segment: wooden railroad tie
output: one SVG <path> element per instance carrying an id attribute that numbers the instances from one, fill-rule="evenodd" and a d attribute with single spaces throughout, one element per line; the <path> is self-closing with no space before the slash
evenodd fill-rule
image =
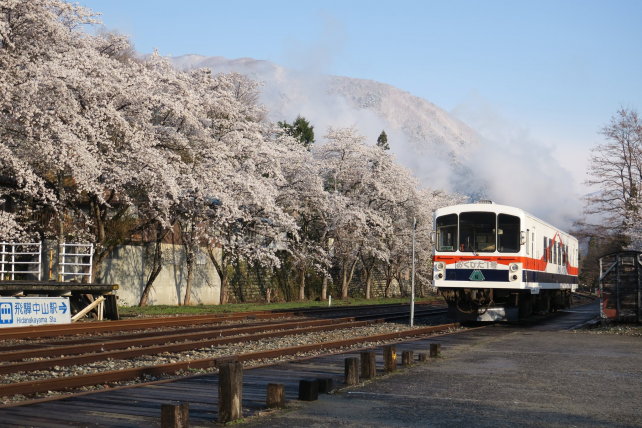
<path id="1" fill-rule="evenodd" d="M 179 404 L 162 404 L 161 409 L 161 428 L 185 428 L 189 427 L 189 403 L 184 402 Z"/>

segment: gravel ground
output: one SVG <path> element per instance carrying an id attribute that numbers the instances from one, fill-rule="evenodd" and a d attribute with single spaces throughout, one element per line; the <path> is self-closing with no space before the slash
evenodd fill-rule
<path id="1" fill-rule="evenodd" d="M 642 423 L 639 400 L 642 389 L 642 349 L 639 338 L 617 335 L 570 334 L 563 332 L 542 332 L 525 329 L 517 329 L 509 334 L 480 341 L 473 346 L 442 347 L 442 358 L 354 387 L 350 387 L 335 394 L 321 396 L 317 402 L 303 404 L 294 401 L 289 411 L 273 413 L 247 421 L 246 426 L 285 428 L 302 426 L 313 428 L 330 426 L 353 427 L 486 427 L 490 428 L 535 427 L 641 427 Z"/>
<path id="2" fill-rule="evenodd" d="M 602 334 L 612 335 L 635 336 L 642 337 L 642 326 L 638 325 L 607 325 L 605 326 L 600 326 L 590 329 L 573 330 L 573 333 Z"/>
<path id="3" fill-rule="evenodd" d="M 241 354 L 303 345 L 308 344 L 341 340 L 356 337 L 376 335 L 385 333 L 412 330 L 407 324 L 384 323 L 371 326 L 322 332 L 299 334 L 277 338 L 246 342 L 221 346 L 216 346 L 178 353 L 165 353 L 122 360 L 107 360 L 89 364 L 68 366 L 58 366 L 51 370 L 25 372 L 3 375 L 1 383 L 7 384 L 109 371 L 194 360 Z M 118 386 L 189 375 L 212 372 L 217 369 L 190 369 L 187 373 L 180 371 L 174 374 L 122 382 L 111 385 Z M 263 359 L 244 362 L 244 365 L 249 366 L 277 362 L 329 353 L 331 351 L 309 352 L 273 359 Z M 420 318 L 414 328 L 419 328 L 428 325 L 434 325 L 443 324 L 444 317 Z M 381 346 L 383 342 L 366 342 L 342 349 L 348 349 L 373 346 Z M 11 397 L 2 397 L 1 402 L 6 403 L 21 401 L 27 398 L 19 395 Z M 29 398 L 38 398 L 68 393 L 51 391 L 44 394 L 37 394 Z M 106 384 L 88 387 L 80 388 L 79 392 L 107 388 Z"/>

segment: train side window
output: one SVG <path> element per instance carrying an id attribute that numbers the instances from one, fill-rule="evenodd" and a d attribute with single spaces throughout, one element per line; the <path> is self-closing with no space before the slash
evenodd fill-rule
<path id="1" fill-rule="evenodd" d="M 521 230 L 519 217 L 505 214 L 499 214 L 498 217 L 497 243 L 499 252 L 508 253 L 516 253 L 520 251 L 520 240 Z"/>
<path id="2" fill-rule="evenodd" d="M 543 237 L 543 260 L 544 262 L 548 262 L 548 256 L 547 245 L 548 239 L 545 237 Z"/>
<path id="3" fill-rule="evenodd" d="M 457 214 L 451 214 L 438 217 L 436 221 L 437 247 L 437 251 L 442 251 L 453 252 L 457 250 L 456 246 L 457 240 L 457 227 L 458 219 Z"/>

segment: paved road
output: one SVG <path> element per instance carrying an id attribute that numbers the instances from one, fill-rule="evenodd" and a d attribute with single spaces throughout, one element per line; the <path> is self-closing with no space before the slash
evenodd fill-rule
<path id="1" fill-rule="evenodd" d="M 490 330 L 503 330 L 506 334 L 494 334 L 489 330 L 487 340 L 450 347 L 443 345 L 443 358 L 410 369 L 336 394 L 323 396 L 320 400 L 273 416 L 258 417 L 247 426 L 276 427 L 325 427 L 330 426 L 353 427 L 511 427 L 522 426 L 545 427 L 642 427 L 642 339 L 638 337 L 579 333 L 563 331 L 597 315 L 597 304 L 591 304 L 530 325 L 490 327 Z"/>

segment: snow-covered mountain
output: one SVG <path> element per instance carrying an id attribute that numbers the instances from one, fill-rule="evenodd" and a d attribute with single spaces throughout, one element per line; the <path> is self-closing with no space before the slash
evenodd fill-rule
<path id="1" fill-rule="evenodd" d="M 479 144 L 474 131 L 431 102 L 387 84 L 369 80 L 338 76 L 330 76 L 292 70 L 277 65 L 268 61 L 245 58 L 231 60 L 221 57 L 206 57 L 198 55 L 185 55 L 178 57 L 169 57 L 170 62 L 178 69 L 187 69 L 209 67 L 214 73 L 237 71 L 263 83 L 261 101 L 270 109 L 270 119 L 291 122 L 299 113 L 307 118 L 315 127 L 316 140 L 320 140 L 328 126 L 337 127 L 355 125 L 373 144 L 383 129 L 387 132 L 391 148 L 400 161 L 413 170 L 424 182 L 432 187 L 442 187 L 479 197 L 480 184 L 463 165 L 468 156 Z"/>
<path id="2" fill-rule="evenodd" d="M 401 163 L 413 170 L 423 183 L 432 188 L 443 188 L 470 196 L 472 200 L 490 198 L 499 203 L 520 207 L 553 224 L 563 227 L 569 227 L 580 211 L 581 204 L 571 185 L 572 177 L 569 171 L 551 156 L 551 147 L 545 142 L 534 139 L 528 131 L 503 119 L 487 103 L 462 103 L 450 114 L 429 101 L 384 83 L 368 80 L 287 69 L 267 61 L 244 58 L 231 60 L 221 57 L 206 57 L 198 55 L 186 55 L 169 59 L 177 69 L 210 68 L 214 73 L 237 71 L 263 83 L 261 102 L 269 108 L 271 120 L 291 122 L 300 114 L 308 119 L 315 128 L 316 141 L 321 142 L 328 126 L 341 127 L 354 125 L 373 145 L 382 130 L 386 131 L 391 149 Z M 459 119 L 474 127 L 475 131 Z"/>

